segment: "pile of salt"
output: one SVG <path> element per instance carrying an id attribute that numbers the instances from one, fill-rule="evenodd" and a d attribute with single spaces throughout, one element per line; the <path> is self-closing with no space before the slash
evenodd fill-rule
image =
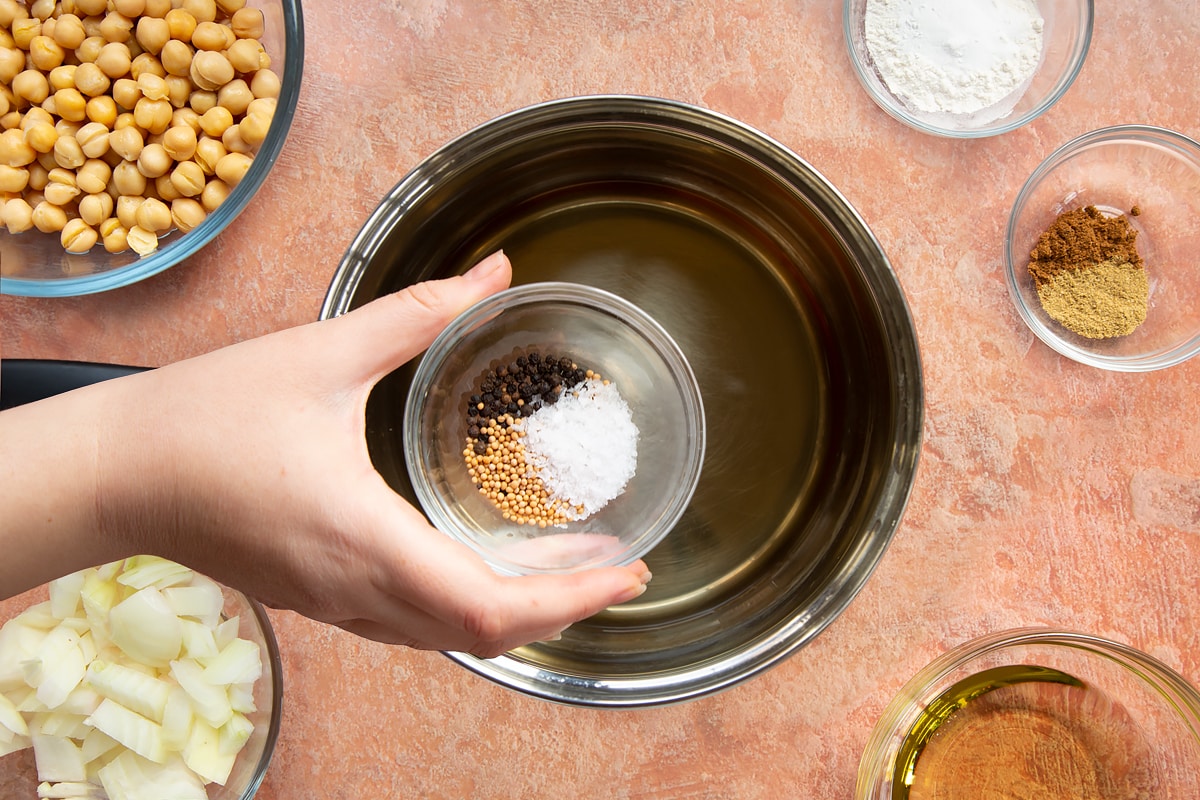
<path id="1" fill-rule="evenodd" d="M 614 385 L 598 380 L 588 380 L 564 392 L 556 404 L 542 407 L 521 422 L 524 432 L 522 440 L 526 458 L 553 496 L 567 500 L 573 508 L 583 507 L 581 518 L 586 518 L 605 506 L 622 492 L 636 470 L 638 431 L 629 408 Z"/>

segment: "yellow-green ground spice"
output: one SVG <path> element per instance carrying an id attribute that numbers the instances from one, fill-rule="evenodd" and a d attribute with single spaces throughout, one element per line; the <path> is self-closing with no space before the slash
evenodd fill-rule
<path id="1" fill-rule="evenodd" d="M 1137 231 L 1124 216 L 1108 216 L 1092 205 L 1061 213 L 1041 236 L 1031 253 L 1028 268 L 1043 308 L 1051 318 L 1081 336 L 1094 339 L 1112 338 L 1128 335 L 1146 320 L 1148 308 L 1149 288 L 1144 263 L 1136 248 Z M 1142 211 L 1136 206 L 1129 213 L 1137 217 Z"/>
<path id="2" fill-rule="evenodd" d="M 1065 327 L 1086 338 L 1101 339 L 1128 335 L 1144 322 L 1147 314 L 1149 287 L 1146 271 L 1141 267 L 1115 257 L 1082 269 L 1059 271 L 1037 286 L 1038 297 L 1046 313 Z"/>

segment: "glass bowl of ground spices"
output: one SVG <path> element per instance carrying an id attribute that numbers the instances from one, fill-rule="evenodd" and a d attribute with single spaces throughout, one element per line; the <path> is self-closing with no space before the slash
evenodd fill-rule
<path id="1" fill-rule="evenodd" d="M 843 8 L 844 37 L 854 70 L 869 95 L 887 114 L 923 132 L 950 137 L 983 137 L 1009 132 L 1035 119 L 1054 105 L 1073 83 L 1084 62 L 1090 43 L 1093 21 L 1092 0 L 845 0 Z"/>
<path id="2" fill-rule="evenodd" d="M 1195 267 L 1200 254 L 1200 143 L 1180 134 L 1156 127 L 1125 125 L 1089 132 L 1059 147 L 1034 172 L 1019 193 L 1009 219 L 1005 247 L 1007 283 L 1021 317 L 1041 340 L 1058 352 L 1084 364 L 1116 371 L 1150 371 L 1181 363 L 1200 351 L 1200 271 Z"/>
<path id="3" fill-rule="evenodd" d="M 648 553 L 675 525 L 688 505 L 698 481 L 705 448 L 705 421 L 699 387 L 685 356 L 667 332 L 643 311 L 615 294 L 581 284 L 544 281 L 515 287 L 488 298 L 463 313 L 438 336 L 418 365 L 406 401 L 403 436 L 406 461 L 417 498 L 434 525 L 474 549 L 497 571 L 507 574 L 555 572 L 630 563 Z"/>
<path id="4" fill-rule="evenodd" d="M 998 632 L 964 643 L 937 658 L 908 681 L 881 714 L 860 762 L 855 800 L 949 800 L 953 798 L 1175 798 L 1194 798 L 1200 766 L 1200 693 L 1168 664 L 1124 644 L 1083 633 L 1042 628 L 1024 628 Z"/>

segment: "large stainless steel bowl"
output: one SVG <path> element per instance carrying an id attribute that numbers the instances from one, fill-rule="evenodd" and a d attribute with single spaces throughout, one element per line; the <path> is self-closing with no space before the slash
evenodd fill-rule
<path id="1" fill-rule="evenodd" d="M 747 126 L 700 108 L 654 98 L 601 96 L 566 99 L 515 111 L 468 132 L 426 159 L 389 193 L 346 252 L 320 315 L 329 318 L 414 282 L 461 272 L 488 253 L 503 247 L 515 266 L 515 283 L 561 280 L 591 284 L 625 297 L 651 313 L 681 345 L 699 379 L 708 419 L 709 443 L 700 484 L 682 521 L 646 559 L 655 576 L 646 595 L 570 627 L 558 642 L 531 645 L 492 660 L 450 653 L 461 665 L 513 689 L 567 704 L 620 707 L 657 705 L 702 696 L 737 684 L 788 657 L 812 639 L 844 609 L 870 575 L 898 525 L 914 479 L 922 422 L 922 382 L 917 344 L 906 303 L 885 255 L 864 222 L 833 186 L 794 153 Z M 368 442 L 377 468 L 397 491 L 413 500 L 402 456 L 401 421 L 411 364 L 382 380 L 367 405 Z"/>

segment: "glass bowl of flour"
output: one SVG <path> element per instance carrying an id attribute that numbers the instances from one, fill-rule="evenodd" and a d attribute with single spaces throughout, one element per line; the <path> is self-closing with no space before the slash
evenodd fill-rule
<path id="1" fill-rule="evenodd" d="M 696 490 L 705 453 L 706 427 L 700 388 L 685 355 L 667 331 L 637 306 L 612 293 L 582 284 L 544 281 L 518 286 L 497 294 L 466 310 L 439 335 L 419 362 L 406 400 L 403 435 L 406 464 L 418 501 L 434 526 L 475 550 L 498 572 L 509 575 L 569 572 L 585 568 L 629 564 L 648 553 L 678 522 Z"/>
<path id="2" fill-rule="evenodd" d="M 921 131 L 942 136 L 965 138 L 992 136 L 1014 130 L 1042 115 L 1068 90 L 1083 65 L 1090 43 L 1094 15 L 1092 0 L 845 0 L 843 14 L 844 34 L 851 61 L 860 80 L 872 99 L 891 116 Z"/>

